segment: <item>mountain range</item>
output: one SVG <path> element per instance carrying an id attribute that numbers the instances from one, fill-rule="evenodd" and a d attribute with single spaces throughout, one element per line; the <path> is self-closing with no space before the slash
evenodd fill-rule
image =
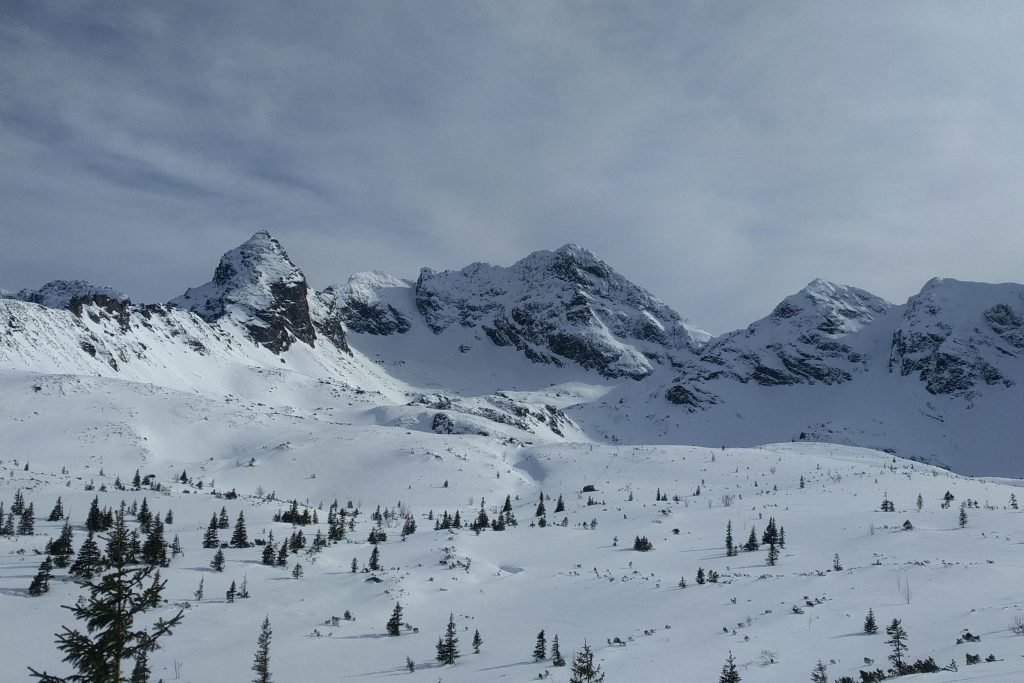
<path id="1" fill-rule="evenodd" d="M 289 391 L 359 402 L 376 422 L 425 431 L 490 435 L 508 441 L 587 441 L 632 444 L 683 444 L 732 447 L 784 441 L 812 441 L 869 447 L 973 475 L 1024 476 L 1020 412 L 1024 374 L 1024 286 L 932 279 L 904 304 L 895 304 L 857 288 L 816 279 L 744 329 L 713 337 L 587 250 L 574 245 L 532 253 L 507 268 L 478 262 L 457 271 L 422 269 L 415 281 L 371 271 L 316 291 L 276 239 L 263 230 L 222 256 L 210 280 L 163 304 L 138 304 L 116 289 L 80 281 L 53 281 L 36 290 L 2 293 L 0 300 L 0 369 L 6 372 L 106 377 L 216 397 L 265 397 L 268 387 L 289 386 Z"/>

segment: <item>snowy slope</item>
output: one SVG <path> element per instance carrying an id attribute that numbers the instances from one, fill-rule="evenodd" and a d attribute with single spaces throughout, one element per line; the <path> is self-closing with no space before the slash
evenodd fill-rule
<path id="1" fill-rule="evenodd" d="M 93 495 L 106 507 L 147 500 L 151 511 L 175 513 L 165 538 L 179 537 L 185 554 L 160 571 L 169 584 L 156 616 L 184 609 L 185 621 L 151 658 L 154 679 L 200 682 L 241 679 L 252 662 L 259 622 L 268 614 L 273 630 L 271 661 L 275 681 L 305 680 L 527 681 L 550 672 L 550 681 L 567 682 L 570 671 L 530 657 L 538 630 L 557 636 L 567 659 L 588 641 L 609 681 L 714 680 L 731 651 L 746 683 L 806 680 L 820 658 L 833 678 L 887 666 L 885 635 L 863 636 L 860 625 L 870 607 L 883 627 L 897 617 L 909 633 L 909 657 L 958 662 L 958 670 L 906 680 L 1012 682 L 1024 675 L 1021 638 L 1007 628 L 1024 607 L 1017 584 L 1023 570 L 1024 514 L 1008 507 L 1010 494 L 1024 489 L 959 476 L 875 452 L 820 444 L 786 444 L 726 450 L 678 446 L 506 445 L 479 435 L 413 433 L 371 421 L 371 397 L 334 399 L 326 390 L 288 411 L 261 401 L 219 400 L 118 380 L 18 373 L 3 377 L 0 498 L 9 506 L 18 488 L 43 518 L 60 496 L 74 526 L 76 548 L 85 537 L 81 524 Z M 37 535 L 0 539 L 0 610 L 19 619 L 0 644 L 12 681 L 29 666 L 67 673 L 51 640 L 81 589 L 58 569 L 49 594 L 30 598 L 25 590 L 60 522 L 37 521 Z M 224 573 L 208 568 L 213 552 L 200 546 L 209 516 L 225 507 L 232 523 L 244 511 L 250 539 L 284 541 L 297 528 L 272 519 L 293 497 L 319 511 L 320 524 L 302 528 L 307 540 L 324 531 L 332 500 L 361 511 L 346 540 L 317 552 L 290 554 L 285 569 L 261 565 L 261 547 L 227 548 Z M 786 542 L 777 566 L 767 566 L 765 548 L 728 557 L 723 546 L 727 522 L 739 544 L 754 526 L 759 536 L 771 516 L 784 529 Z M 520 525 L 501 531 L 433 531 L 433 520 L 446 510 L 470 521 L 482 507 L 493 517 L 508 495 Z M 402 541 L 399 523 L 386 522 L 381 571 L 368 572 L 370 514 L 378 507 L 411 515 L 419 528 Z M 434 663 L 434 646 L 451 613 L 456 621 L 462 656 L 453 667 Z M 136 468 L 159 484 L 162 490 L 116 491 L 115 478 L 128 485 Z M 383 628 L 397 600 L 410 628 L 389 639 Z M 245 579 L 251 598 L 225 601 L 228 584 Z M 536 527 L 535 508 L 543 490 L 549 525 Z M 644 554 L 630 549 L 637 535 L 649 537 L 655 549 Z M 696 584 L 697 568 L 721 574 L 718 583 Z M 965 667 L 968 653 L 992 654 L 996 661 Z M 958 528 L 958 505 L 970 500 L 968 525 Z M 956 644 L 965 629 L 982 637 L 981 642 Z M 473 654 L 470 642 L 477 629 L 484 639 L 480 654 Z M 878 511 L 884 496 L 895 503 L 896 513 Z M 946 490 L 955 496 L 953 507 L 940 507 Z M 301 579 L 290 578 L 296 562 L 305 568 Z M 194 598 L 201 578 L 205 596 Z M 561 495 L 565 512 L 553 512 Z"/>

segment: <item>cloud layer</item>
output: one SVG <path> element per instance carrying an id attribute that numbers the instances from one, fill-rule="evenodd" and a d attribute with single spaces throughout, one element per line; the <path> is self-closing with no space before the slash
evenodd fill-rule
<path id="1" fill-rule="evenodd" d="M 577 242 L 715 333 L 744 325 L 816 276 L 853 284 L 900 302 L 934 275 L 993 281 L 1024 280 L 1024 171 L 1023 4 L 1007 3 L 606 3 L 549 2 L 197 3 L 25 2 L 0 2 L 0 285 L 13 290 L 58 277 L 83 277 L 125 290 L 138 300 L 165 300 L 208 278 L 219 254 L 263 227 L 277 235 L 317 288 L 343 279 L 356 270 L 379 269 L 414 278 L 419 267 L 460 267 L 478 259 L 506 265 L 533 250 Z"/>

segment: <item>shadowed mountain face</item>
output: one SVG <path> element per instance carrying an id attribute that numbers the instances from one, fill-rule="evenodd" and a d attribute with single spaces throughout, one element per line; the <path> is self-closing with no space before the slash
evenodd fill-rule
<path id="1" fill-rule="evenodd" d="M 103 375 L 212 393 L 240 391 L 232 377 L 240 368 L 280 368 L 375 395 L 385 413 L 390 400 L 479 418 L 498 407 L 503 425 L 534 416 L 547 430 L 561 410 L 590 438 L 637 443 L 752 444 L 803 438 L 888 449 L 899 454 L 968 467 L 968 452 L 996 465 L 971 471 L 1024 473 L 1007 454 L 1024 436 L 1023 427 L 1005 411 L 1021 404 L 1024 373 L 1024 286 L 934 279 L 904 305 L 894 305 L 860 289 L 818 280 L 780 302 L 770 314 L 743 329 L 713 338 L 588 251 L 574 245 L 534 253 L 507 267 L 476 263 L 461 270 L 438 272 L 424 268 L 414 282 L 376 272 L 355 274 L 343 283 L 315 292 L 277 240 L 262 231 L 222 256 L 211 280 L 164 305 L 136 305 L 114 289 L 83 282 L 54 281 L 37 290 L 6 293 L 0 299 L 0 369 L 63 374 Z M 469 423 L 452 427 L 482 434 L 490 430 Z M 442 397 L 425 403 L 408 398 L 422 395 Z M 504 396 L 509 386 L 530 396 Z M 431 426 L 451 418 L 429 415 Z"/>

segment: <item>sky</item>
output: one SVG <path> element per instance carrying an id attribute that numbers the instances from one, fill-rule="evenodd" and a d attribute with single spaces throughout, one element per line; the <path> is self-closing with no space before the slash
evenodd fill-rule
<path id="1" fill-rule="evenodd" d="M 209 279 L 220 255 L 262 228 L 276 235 L 316 289 L 345 280 L 353 272 L 375 269 L 414 279 L 421 267 L 460 268 L 478 260 L 505 266 L 534 251 L 577 242 L 713 334 L 744 326 L 816 277 L 861 287 L 900 304 L 933 276 L 999 282 L 1024 280 L 1024 2 L 899 2 L 513 2 L 51 2 L 6 0 L 0 4 L 0 287 L 13 290 L 76 277 L 122 289 L 136 301 L 165 301 Z"/>

